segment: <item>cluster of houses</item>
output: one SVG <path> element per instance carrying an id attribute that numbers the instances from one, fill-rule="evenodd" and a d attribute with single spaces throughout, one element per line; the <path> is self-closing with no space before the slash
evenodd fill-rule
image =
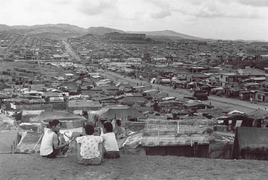
<path id="1" fill-rule="evenodd" d="M 105 39 L 106 35 L 102 36 L 91 35 L 93 34 L 80 37 L 70 38 L 69 37 L 68 42 L 80 57 L 83 60 L 98 63 L 98 60 L 103 59 L 108 59 L 114 62 L 123 61 L 128 58 L 139 58 L 152 64 L 167 64 L 167 63 L 175 65 L 179 62 L 188 62 L 202 63 L 210 66 L 214 66 L 221 63 L 248 62 L 268 58 L 264 55 L 268 53 L 266 45 L 235 41 L 224 41 L 220 40 L 216 41 L 200 41 L 188 40 L 160 41 L 156 41 L 153 43 L 145 43 L 139 44 L 135 43 L 131 43 L 131 40 L 125 40 L 125 42 L 117 43 L 110 42 Z"/>
<path id="2" fill-rule="evenodd" d="M 224 96 L 228 98 L 236 98 L 242 100 L 262 102 L 267 102 L 267 87 L 268 77 L 266 71 L 254 68 L 247 67 L 244 69 L 234 69 L 223 66 L 219 67 L 196 66 L 192 64 L 185 64 L 183 63 L 179 66 L 175 67 L 171 66 L 161 67 L 151 66 L 145 65 L 141 63 L 138 65 L 134 65 L 130 63 L 119 63 L 117 64 L 109 62 L 104 62 L 103 65 L 108 70 L 120 73 L 121 74 L 135 78 L 139 78 L 141 77 L 147 81 L 153 83 L 174 86 L 172 87 L 185 88 L 195 90 L 205 90 L 212 94 L 220 96 Z"/>
<path id="3" fill-rule="evenodd" d="M 242 112 L 216 108 L 205 101 L 198 100 L 198 94 L 194 97 L 172 97 L 167 93 L 160 90 L 157 85 L 165 85 L 174 88 L 186 88 L 194 92 L 206 92 L 207 96 L 212 94 L 245 100 L 264 102 L 268 101 L 266 85 L 268 81 L 266 72 L 258 69 L 248 68 L 236 70 L 226 63 L 236 61 L 248 61 L 266 58 L 262 56 L 246 54 L 253 46 L 242 42 L 217 41 L 209 42 L 183 41 L 175 43 L 135 44 L 126 43 L 122 44 L 109 43 L 100 36 L 88 35 L 78 38 L 68 38 L 68 42 L 81 61 L 75 63 L 70 61 L 69 57 L 63 58 L 66 46 L 55 40 L 42 41 L 29 39 L 31 46 L 27 50 L 33 46 L 33 52 L 41 51 L 49 57 L 36 58 L 28 54 L 26 58 L 27 62 L 12 62 L 13 66 L 1 70 L 0 94 L 1 106 L 1 113 L 15 120 L 13 124 L 20 128 L 15 133 L 19 132 L 20 138 L 17 143 L 11 142 L 11 151 L 15 152 L 27 139 L 27 134 L 35 137 L 33 151 L 39 145 L 37 140 L 41 138 L 42 128 L 51 118 L 57 118 L 61 120 L 65 129 L 75 132 L 77 128 L 81 128 L 84 122 L 89 122 L 97 126 L 105 120 L 115 120 L 120 122 L 113 125 L 117 130 L 120 147 L 136 148 L 142 146 L 147 155 L 182 155 L 199 157 L 230 158 L 231 154 L 230 149 L 235 140 L 234 129 L 241 126 L 252 127 L 266 127 L 265 120 L 268 115 L 267 111 L 255 112 L 248 114 Z M 8 55 L 13 50 L 26 42 L 26 37 L 12 36 L 14 41 L 2 40 L 1 43 Z M 143 80 L 139 83 L 134 84 L 105 75 L 107 70 L 115 72 L 124 76 Z M 3 125 L 2 121 L 1 130 L 7 130 L 11 127 Z M 10 62 L 1 62 L 4 67 Z M 51 56 L 54 61 L 48 61 Z M 23 42 L 16 45 L 16 41 Z M 30 152 L 24 148 L 23 152 Z M 14 57 L 20 59 L 21 55 Z M 220 64 L 215 66 L 215 62 Z M 219 152 L 215 153 L 217 148 Z"/>
<path id="4" fill-rule="evenodd" d="M 66 53 L 65 46 L 61 40 L 52 39 L 43 37 L 27 35 L 18 34 L 14 34 L 6 32 L 2 32 L 0 35 L 0 59 L 3 60 L 11 61 L 18 60 L 67 60 L 71 57 Z"/>
<path id="5" fill-rule="evenodd" d="M 122 150 L 122 153 L 135 152 L 138 154 L 142 152 L 147 155 L 172 155 L 192 157 L 219 158 L 231 158 L 231 150 L 233 146 L 230 146 L 234 141 L 235 134 L 233 132 L 236 128 L 241 126 L 252 127 L 252 126 L 261 127 L 267 114 L 267 111 L 257 112 L 253 112 L 249 114 L 237 111 L 215 108 L 209 104 L 196 100 L 189 100 L 189 98 L 183 96 L 177 97 L 170 97 L 168 93 L 162 92 L 151 84 L 144 81 L 137 84 L 132 84 L 116 78 L 107 77 L 105 71 L 97 67 L 71 63 L 44 63 L 43 67 L 49 66 L 51 70 L 53 66 L 62 69 L 62 73 L 52 77 L 50 82 L 44 82 L 37 84 L 31 84 L 27 82 L 9 87 L 9 83 L 1 82 L 1 114 L 7 117 L 1 117 L 1 129 L 0 133 L 14 132 L 20 134 L 16 144 L 15 141 L 5 142 L 6 151 L 10 150 L 14 153 L 25 153 L 38 152 L 38 148 L 42 137 L 42 129 L 51 118 L 57 118 L 63 122 L 63 131 L 71 134 L 81 130 L 83 122 L 92 123 L 97 127 L 102 122 L 106 120 L 120 122 L 115 124 L 119 146 Z M 5 126 L 6 118 L 13 118 L 15 123 L 12 123 L 19 128 L 15 130 L 9 126 Z M 11 145 L 11 149 L 7 144 Z"/>
<path id="6" fill-rule="evenodd" d="M 72 113 L 73 105 L 80 107 L 79 103 L 95 108 L 99 108 L 103 106 L 115 105 L 119 104 L 123 105 L 134 106 L 138 109 L 141 114 L 147 114 L 153 110 L 153 104 L 157 101 L 161 102 L 166 99 L 169 100 L 174 100 L 174 97 L 168 97 L 169 95 L 154 88 L 149 83 L 143 84 L 131 84 L 124 82 L 116 81 L 104 76 L 102 72 L 95 72 L 94 68 L 87 66 L 79 65 L 72 63 L 46 63 L 43 68 L 53 66 L 68 70 L 52 77 L 41 80 L 31 80 L 32 72 L 26 68 L 15 68 L 7 72 L 20 72 L 25 70 L 25 76 L 30 76 L 27 78 L 22 78 L 17 81 L 7 81 L 1 82 L 1 108 L 9 114 L 19 114 L 23 120 L 20 122 L 28 122 L 27 118 L 29 117 L 29 111 L 33 110 L 38 112 L 50 110 L 66 110 Z M 183 101 L 179 103 L 182 108 Z M 28 117 L 24 119 L 24 113 Z M 167 112 L 167 110 L 162 109 L 163 112 Z M 49 69 L 53 72 L 53 67 Z M 81 110 L 79 114 L 84 114 Z M 79 112 L 77 108 L 75 113 Z M 11 77 L 14 73 L 10 73 Z M 34 111 L 34 116 L 37 114 Z"/>
<path id="7" fill-rule="evenodd" d="M 172 85 L 177 84 L 177 87 L 188 88 L 192 88 L 192 86 L 201 86 L 205 84 L 209 84 L 211 89 L 216 88 L 211 92 L 219 95 L 229 97 L 262 102 L 266 102 L 266 76 L 265 67 L 263 70 L 247 67 L 243 69 L 233 69 L 232 63 L 238 63 L 253 62 L 267 59 L 267 46 L 256 43 L 249 43 L 237 41 L 225 41 L 221 40 L 215 41 L 195 41 L 185 40 L 170 42 L 155 42 L 155 44 L 149 44 L 114 43 L 105 41 L 102 36 L 89 35 L 81 37 L 69 38 L 68 42 L 76 52 L 85 64 L 91 63 L 100 64 L 106 69 L 136 78 L 142 77 L 149 81 L 156 77 L 156 83 L 167 84 L 172 83 Z M 198 85 L 190 85 L 195 82 L 201 83 Z"/>

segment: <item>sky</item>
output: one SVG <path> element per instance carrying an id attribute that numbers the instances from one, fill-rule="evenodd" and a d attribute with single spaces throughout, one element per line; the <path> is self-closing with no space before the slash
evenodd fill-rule
<path id="1" fill-rule="evenodd" d="M 102 26 L 127 31 L 148 31 L 171 30 L 181 33 L 197 37 L 230 40 L 235 40 L 239 39 L 248 40 L 263 40 L 268 41 L 268 0 L 0 0 L 0 24 L 13 25 L 20 25 L 55 24 L 61 23 L 75 25 L 83 28 L 96 27 Z"/>

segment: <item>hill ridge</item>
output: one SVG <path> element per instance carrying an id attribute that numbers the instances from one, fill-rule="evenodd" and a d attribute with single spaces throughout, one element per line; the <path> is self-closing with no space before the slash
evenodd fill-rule
<path id="1" fill-rule="evenodd" d="M 28 33 L 31 34 L 52 33 L 59 34 L 63 33 L 64 34 L 72 34 L 83 35 L 88 34 L 99 35 L 103 35 L 106 33 L 116 32 L 123 33 L 142 33 L 149 37 L 151 36 L 164 37 L 175 37 L 181 39 L 194 39 L 198 40 L 203 39 L 198 37 L 186 35 L 175 31 L 166 29 L 167 30 L 149 31 L 126 31 L 118 29 L 107 27 L 102 26 L 94 27 L 92 26 L 88 28 L 84 28 L 74 25 L 63 23 L 59 23 L 57 24 L 48 24 L 26 25 L 13 25 L 11 26 L 3 24 L 0 24 L 0 31 L 9 31 L 26 34 Z"/>

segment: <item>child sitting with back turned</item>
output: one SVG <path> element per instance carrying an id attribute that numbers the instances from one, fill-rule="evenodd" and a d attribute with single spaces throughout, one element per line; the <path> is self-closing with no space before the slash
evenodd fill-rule
<path id="1" fill-rule="evenodd" d="M 93 135 L 94 131 L 94 126 L 90 124 L 85 124 L 84 128 L 85 132 L 85 135 L 80 137 L 78 137 L 76 138 L 77 144 L 77 153 L 78 163 L 84 165 L 94 165 L 101 164 L 101 163 L 103 160 L 103 150 L 102 146 L 103 138 L 99 136 L 95 136 Z"/>
<path id="2" fill-rule="evenodd" d="M 102 136 L 104 140 L 103 142 L 105 151 L 104 152 L 104 158 L 109 159 L 118 158 L 120 157 L 119 150 L 117 142 L 115 135 L 115 133 L 113 131 L 113 127 L 111 123 L 110 122 L 106 122 L 102 125 L 104 126 L 104 130 L 102 128 L 101 129 L 101 138 Z M 106 132 L 102 132 L 104 131 L 105 131 Z"/>

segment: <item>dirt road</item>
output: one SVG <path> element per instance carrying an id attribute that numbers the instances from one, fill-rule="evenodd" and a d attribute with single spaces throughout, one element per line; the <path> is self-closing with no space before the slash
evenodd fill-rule
<path id="1" fill-rule="evenodd" d="M 68 42 L 64 41 L 63 42 L 64 46 L 65 44 L 66 51 L 71 57 L 73 60 L 78 61 L 80 62 L 81 60 L 79 56 L 74 52 L 71 46 Z"/>
<path id="2" fill-rule="evenodd" d="M 233 110 L 237 110 L 245 112 L 250 112 L 255 110 L 258 109 L 268 110 L 268 105 L 259 103 L 258 104 L 247 102 L 249 101 L 244 101 L 236 99 L 222 97 L 211 95 L 210 95 L 208 101 L 204 101 L 204 103 L 212 103 L 210 104 L 216 107 L 220 107 Z M 172 87 L 155 84 L 151 84 L 153 88 L 159 88 L 161 92 L 162 91 L 167 93 L 172 97 L 176 97 L 180 98 L 182 96 L 190 96 L 194 95 L 186 89 L 175 89 L 175 91 Z M 141 83 L 144 85 L 149 84 L 149 82 L 147 82 L 137 79 L 132 79 L 129 77 L 123 78 L 125 77 L 121 75 L 113 72 L 107 71 L 104 72 L 107 78 L 110 78 L 116 81 L 117 80 L 127 82 L 134 84 Z"/>

